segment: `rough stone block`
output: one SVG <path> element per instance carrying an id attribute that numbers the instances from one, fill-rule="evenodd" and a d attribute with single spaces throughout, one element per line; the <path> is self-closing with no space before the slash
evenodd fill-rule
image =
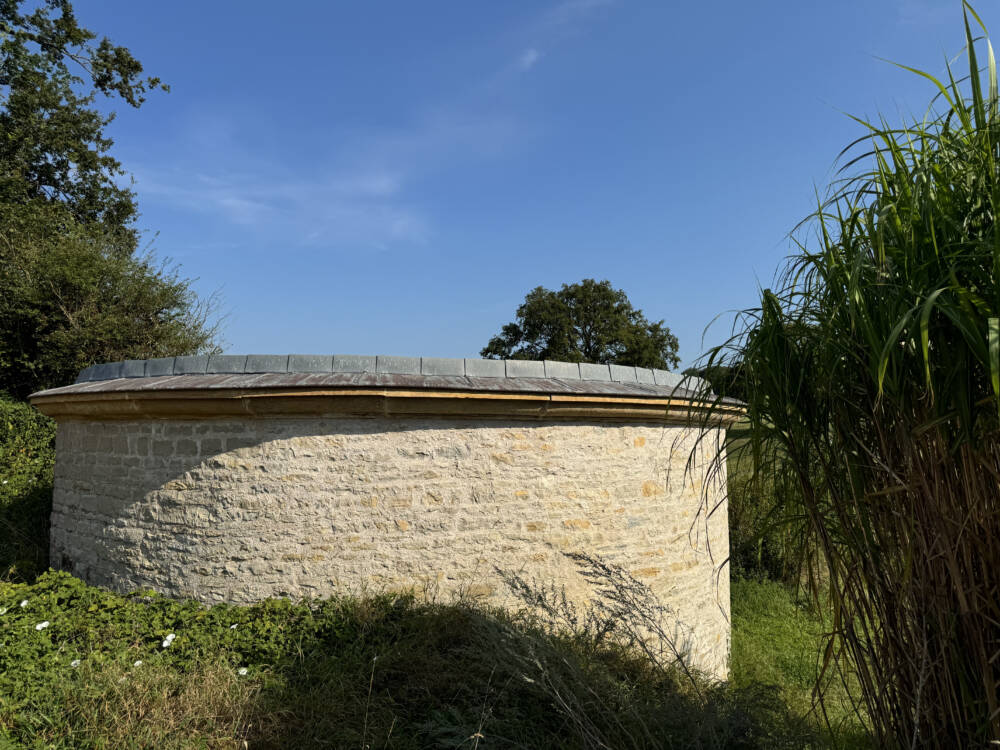
<path id="1" fill-rule="evenodd" d="M 174 371 L 174 358 L 162 358 L 150 359 L 146 361 L 145 377 L 149 377 L 166 376 L 173 375 Z"/>
<path id="2" fill-rule="evenodd" d="M 504 360 L 475 359 L 468 359 L 464 359 L 465 375 L 468 377 L 505 377 L 506 373 L 505 368 Z"/>
<path id="3" fill-rule="evenodd" d="M 189 374 L 205 374 L 209 358 L 207 355 L 198 355 L 196 356 L 179 356 L 175 358 L 174 367 L 174 375 Z"/>
<path id="4" fill-rule="evenodd" d="M 206 373 L 211 374 L 243 374 L 245 371 L 247 355 L 211 355 L 206 369 Z"/>
<path id="5" fill-rule="evenodd" d="M 545 378 L 545 369 L 543 361 L 525 360 L 505 360 L 506 370 L 506 376 L 510 378 Z"/>
<path id="6" fill-rule="evenodd" d="M 426 375 L 457 376 L 461 376 L 465 375 L 465 365 L 463 359 L 447 358 L 431 358 L 425 357 L 421 359 L 421 374 Z"/>
<path id="7" fill-rule="evenodd" d="M 175 449 L 175 455 L 186 457 L 196 456 L 198 450 L 196 442 L 190 439 L 181 439 L 176 442 Z"/>
<path id="8" fill-rule="evenodd" d="M 421 370 L 420 357 L 405 357 L 378 355 L 376 363 L 376 372 L 380 373 L 401 374 L 420 374 Z"/>
<path id="9" fill-rule="evenodd" d="M 209 456 L 217 454 L 222 451 L 222 438 L 201 438 L 199 448 L 201 456 Z"/>
<path id="10" fill-rule="evenodd" d="M 610 364 L 610 377 L 613 382 L 629 383 L 633 383 L 637 382 L 636 369 L 634 366 L 625 366 L 614 364 Z"/>
<path id="11" fill-rule="evenodd" d="M 545 360 L 544 365 L 545 376 L 550 378 L 569 379 L 576 380 L 580 379 L 580 368 L 578 363 L 573 363 L 557 361 Z"/>
<path id="12" fill-rule="evenodd" d="M 579 367 L 580 369 L 581 378 L 584 380 L 611 381 L 609 365 L 605 364 L 584 363 L 580 363 Z"/>
<path id="13" fill-rule="evenodd" d="M 333 372 L 345 372 L 352 373 L 375 372 L 376 364 L 376 357 L 365 355 L 334 355 L 333 362 Z"/>
<path id="14" fill-rule="evenodd" d="M 152 451 L 154 456 L 163 457 L 168 457 L 173 455 L 174 449 L 174 445 L 173 441 L 167 440 L 157 440 L 153 442 Z"/>
<path id="15" fill-rule="evenodd" d="M 333 355 L 289 355 L 288 362 L 288 372 L 295 373 L 329 373 L 333 371 Z"/>
<path id="16" fill-rule="evenodd" d="M 248 355 L 245 370 L 246 373 L 280 373 L 287 372 L 288 355 Z"/>

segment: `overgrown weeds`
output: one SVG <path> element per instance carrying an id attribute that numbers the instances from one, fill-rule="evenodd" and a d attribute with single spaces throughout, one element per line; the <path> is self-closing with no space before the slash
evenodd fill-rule
<path id="1" fill-rule="evenodd" d="M 87 586 L 67 574 L 49 572 L 32 584 L 0 584 L 0 744 L 62 748 L 115 747 L 242 747 L 429 748 L 802 748 L 827 746 L 810 724 L 789 711 L 778 688 L 755 683 L 732 685 L 690 678 L 666 661 L 660 666 L 610 633 L 600 638 L 586 629 L 556 632 L 533 614 L 488 610 L 468 604 L 435 604 L 401 596 L 311 601 L 297 604 L 276 600 L 249 607 L 176 602 L 141 592 L 125 597 Z"/>

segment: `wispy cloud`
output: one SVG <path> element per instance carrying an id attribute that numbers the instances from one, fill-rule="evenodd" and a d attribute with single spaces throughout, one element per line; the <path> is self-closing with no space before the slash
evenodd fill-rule
<path id="1" fill-rule="evenodd" d="M 235 226 L 282 239 L 284 245 L 301 245 L 322 243 L 362 245 L 378 248 L 397 242 L 419 243 L 425 241 L 429 231 L 427 218 L 417 209 L 396 198 L 401 184 L 398 177 L 378 171 L 365 174 L 336 174 L 313 180 L 288 180 L 261 167 L 257 170 L 193 175 L 185 169 L 142 169 L 135 174 L 136 188 L 144 198 L 162 202 L 194 212 L 216 216 Z"/>
<path id="2" fill-rule="evenodd" d="M 563 40 L 583 32 L 590 24 L 594 23 L 598 14 L 603 10 L 615 4 L 618 0 L 563 0 L 536 15 L 522 31 L 521 36 L 531 43 L 518 54 L 515 63 L 516 70 L 526 72 L 534 67 L 543 56 L 543 50 L 553 47 Z"/>
<path id="3" fill-rule="evenodd" d="M 350 150 L 364 169 L 395 170 L 403 175 L 423 174 L 442 169 L 496 157 L 507 151 L 524 134 L 524 127 L 516 115 L 492 110 L 488 104 L 456 101 L 444 105 L 426 108 L 408 127 L 361 134 L 350 146 Z"/>
<path id="4" fill-rule="evenodd" d="M 236 228 L 287 246 L 316 245 L 382 248 L 402 243 L 421 244 L 434 235 L 434 219 L 414 194 L 415 183 L 442 170 L 463 170 L 508 153 L 533 130 L 516 114 L 496 105 L 503 88 L 514 85 L 515 77 L 534 69 L 546 54 L 545 50 L 593 23 L 597 14 L 617 0 L 562 0 L 529 19 L 517 32 L 520 49 L 485 80 L 470 81 L 467 89 L 438 104 L 419 107 L 406 127 L 369 129 L 352 133 L 339 133 L 330 152 L 318 154 L 306 168 L 294 173 L 262 157 L 257 149 L 240 142 L 240 130 L 232 119 L 222 114 L 202 111 L 192 115 L 186 133 L 189 162 L 173 158 L 169 166 L 135 159 L 135 186 L 144 202 L 153 201 L 220 219 Z"/>
<path id="5" fill-rule="evenodd" d="M 518 56 L 518 66 L 521 71 L 526 72 L 532 68 L 537 63 L 541 56 L 541 54 L 536 48 L 527 48 Z"/>
<path id="6" fill-rule="evenodd" d="M 540 14 L 531 28 L 533 32 L 539 34 L 556 34 L 563 35 L 576 33 L 581 30 L 581 26 L 592 19 L 597 12 L 614 4 L 617 0 L 564 0 Z"/>
<path id="7" fill-rule="evenodd" d="M 399 243 L 420 244 L 426 242 L 433 232 L 433 221 L 408 191 L 413 182 L 442 170 L 462 169 L 505 153 L 517 140 L 522 130 L 515 118 L 501 114 L 476 114 L 455 105 L 428 111 L 406 128 L 372 130 L 345 136 L 333 152 L 316 156 L 316 167 L 295 175 L 264 161 L 226 136 L 213 140 L 213 168 L 185 166 L 164 167 L 149 163 L 134 170 L 135 187 L 144 202 L 151 200 L 198 213 L 212 215 L 243 230 L 252 229 L 258 236 L 279 237 L 285 246 L 324 244 L 383 248 Z"/>

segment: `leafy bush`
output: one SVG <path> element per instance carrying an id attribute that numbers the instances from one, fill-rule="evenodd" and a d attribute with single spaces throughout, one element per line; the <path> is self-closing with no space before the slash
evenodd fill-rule
<path id="1" fill-rule="evenodd" d="M 0 390 L 20 399 L 37 390 L 70 384 L 81 369 L 95 362 L 161 357 L 215 350 L 211 300 L 201 303 L 193 292 L 190 281 L 179 277 L 175 269 L 155 261 L 152 255 L 131 252 L 128 241 L 109 235 L 101 225 L 76 222 L 59 206 L 33 204 L 13 206 L 0 206 L 0 233 L 5 239 L 0 249 L 0 355 Z"/>
<path id="2" fill-rule="evenodd" d="M 48 532 L 53 478 L 55 423 L 26 403 L 0 398 L 0 578 L 29 579 L 48 567 Z"/>

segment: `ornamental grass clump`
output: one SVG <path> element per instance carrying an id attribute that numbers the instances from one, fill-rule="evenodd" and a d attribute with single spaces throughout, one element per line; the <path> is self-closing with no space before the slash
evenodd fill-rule
<path id="1" fill-rule="evenodd" d="M 763 291 L 760 306 L 742 313 L 733 339 L 708 354 L 708 365 L 732 365 L 745 380 L 750 439 L 740 449 L 760 477 L 780 471 L 793 478 L 797 489 L 781 516 L 801 522 L 805 570 L 817 602 L 830 600 L 833 632 L 821 657 L 821 672 L 857 679 L 859 706 L 880 745 L 899 747 L 980 747 L 1000 739 L 1000 223 L 1000 102 L 994 53 L 987 39 L 974 37 L 969 17 L 982 24 L 972 7 L 965 6 L 968 76 L 956 78 L 950 65 L 943 80 L 909 68 L 935 86 L 936 96 L 924 119 L 900 127 L 859 120 L 868 133 L 841 154 L 845 166 L 829 197 L 797 232 L 796 249 L 774 289 Z"/>

